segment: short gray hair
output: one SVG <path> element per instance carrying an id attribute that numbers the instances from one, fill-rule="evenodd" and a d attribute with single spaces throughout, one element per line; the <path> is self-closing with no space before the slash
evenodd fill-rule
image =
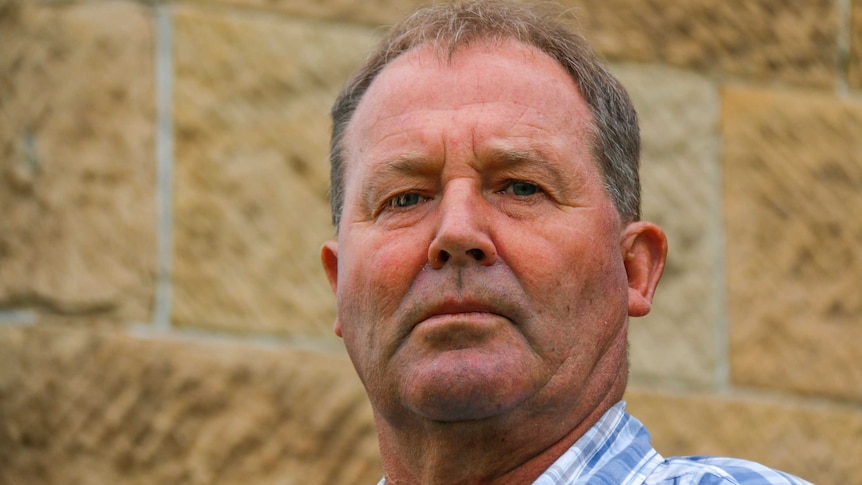
<path id="1" fill-rule="evenodd" d="M 593 152 L 604 180 L 605 187 L 622 219 L 629 222 L 640 219 L 640 196 L 639 169 L 640 139 L 636 112 L 625 89 L 598 58 L 585 38 L 566 23 L 568 13 L 547 4 L 520 4 L 499 0 L 474 0 L 462 3 L 440 4 L 421 9 L 392 27 L 388 34 L 342 89 L 331 110 L 333 124 L 330 148 L 331 178 L 330 196 L 333 222 L 337 232 L 344 203 L 344 137 L 348 126 L 362 98 L 378 74 L 398 56 L 418 46 L 429 44 L 451 57 L 457 49 L 479 41 L 497 41 L 514 40 L 539 49 L 563 66 L 576 83 L 593 116 L 592 136 Z"/>

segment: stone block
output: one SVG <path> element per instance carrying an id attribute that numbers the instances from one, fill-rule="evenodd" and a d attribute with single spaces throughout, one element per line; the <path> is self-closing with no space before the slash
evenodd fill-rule
<path id="1" fill-rule="evenodd" d="M 368 0 L 360 2 L 353 0 L 207 0 L 208 3 L 219 3 L 259 8 L 274 9 L 295 16 L 313 19 L 361 24 L 377 27 L 383 25 L 391 25 L 417 8 L 429 4 L 423 0 Z"/>
<path id="2" fill-rule="evenodd" d="M 721 2 L 710 0 L 681 0 L 634 2 L 627 0 L 564 0 L 565 4 L 572 6 L 588 36 L 599 51 L 613 60 L 664 63 L 719 74 L 728 74 L 763 81 L 779 81 L 792 84 L 832 88 L 835 79 L 840 19 L 837 2 L 830 0 L 791 2 L 784 0 L 738 0 Z"/>
<path id="3" fill-rule="evenodd" d="M 862 1 L 858 0 L 853 0 L 851 4 L 851 16 L 850 23 L 851 27 L 850 36 L 850 46 L 848 72 L 848 84 L 851 88 L 858 89 L 862 89 Z"/>
<path id="4" fill-rule="evenodd" d="M 0 7 L 0 29 L 3 37 L 0 60 L 0 209 L 0 307 L 34 310 L 47 315 L 99 315 L 112 320 L 149 320 L 155 265 L 153 30 L 148 9 L 132 2 L 107 2 L 59 5 L 25 1 L 5 0 Z"/>
<path id="5" fill-rule="evenodd" d="M 176 215 L 173 323 L 226 330 L 331 336 L 335 302 L 319 261 L 319 247 L 335 233 L 330 222 L 328 191 L 329 108 L 343 82 L 363 58 L 375 37 L 369 30 L 325 27 L 265 14 L 226 16 L 221 12 L 185 7 L 176 9 L 175 30 Z"/>
<path id="6" fill-rule="evenodd" d="M 831 396 L 862 402 L 862 293 L 859 289 L 862 282 L 862 217 L 862 140 L 862 103 L 799 91 L 769 92 L 730 87 L 723 93 L 724 177 L 732 379 L 735 384 Z"/>
<path id="7" fill-rule="evenodd" d="M 227 343 L 141 340 L 112 333 L 100 333 L 41 326 L 28 329 L 0 328 L 0 463 L 0 483 L 87 484 L 301 484 L 374 483 L 382 475 L 373 420 L 364 390 L 345 355 L 286 349 L 258 348 Z"/>
<path id="8" fill-rule="evenodd" d="M 615 65 L 613 69 L 629 92 L 639 113 L 642 135 L 642 162 L 641 166 L 643 219 L 655 222 L 664 228 L 669 240 L 669 259 L 650 314 L 630 322 L 632 375 L 635 380 L 670 380 L 700 387 L 715 384 L 722 343 L 717 340 L 722 326 L 720 265 L 722 254 L 719 162 L 717 129 L 719 112 L 717 90 L 710 81 L 698 75 L 666 67 L 639 65 Z"/>
<path id="9" fill-rule="evenodd" d="M 655 449 L 665 457 L 692 455 L 732 456 L 752 460 L 794 474 L 815 483 L 862 483 L 862 439 L 862 410 L 857 406 L 829 404 L 750 396 L 722 396 L 665 392 L 636 388 L 629 390 L 626 396 L 629 411 L 650 429 Z"/>

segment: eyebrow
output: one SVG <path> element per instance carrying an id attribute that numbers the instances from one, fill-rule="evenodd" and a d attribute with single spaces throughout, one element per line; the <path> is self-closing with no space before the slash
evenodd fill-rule
<path id="1" fill-rule="evenodd" d="M 390 186 L 392 181 L 405 176 L 409 176 L 414 177 L 433 174 L 436 169 L 436 163 L 427 157 L 420 155 L 401 155 L 383 163 L 381 167 L 368 175 L 367 179 L 363 182 L 363 192 L 366 202 L 369 206 L 373 206 L 372 199 L 383 192 L 388 192 L 385 188 Z"/>
<path id="2" fill-rule="evenodd" d="M 541 151 L 532 149 L 493 148 L 488 150 L 486 156 L 490 161 L 484 163 L 494 168 L 504 169 L 509 168 L 519 168 L 527 165 L 534 166 L 539 166 L 548 171 L 556 178 L 562 180 L 562 173 Z"/>
<path id="3" fill-rule="evenodd" d="M 487 161 L 483 163 L 490 168 L 503 171 L 530 169 L 535 168 L 543 175 L 548 174 L 539 178 L 544 182 L 552 184 L 554 189 L 566 193 L 566 177 L 558 164 L 554 162 L 537 149 L 492 148 L 486 153 Z"/>
<path id="4" fill-rule="evenodd" d="M 390 175 L 407 175 L 428 174 L 434 172 L 436 163 L 424 155 L 407 155 L 400 155 L 383 163 L 381 168 L 369 178 L 372 180 L 378 177 L 384 178 Z"/>

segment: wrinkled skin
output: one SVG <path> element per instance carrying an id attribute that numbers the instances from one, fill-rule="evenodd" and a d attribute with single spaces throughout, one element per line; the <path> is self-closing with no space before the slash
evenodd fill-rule
<path id="1" fill-rule="evenodd" d="M 627 376 L 626 339 L 628 316 L 646 314 L 663 266 L 666 247 L 662 231 L 651 223 L 622 221 L 605 189 L 590 147 L 591 115 L 574 82 L 556 62 L 534 48 L 510 41 L 500 44 L 480 43 L 460 49 L 448 63 L 427 46 L 410 51 L 387 66 L 366 93 L 347 130 L 345 204 L 337 240 L 325 243 L 321 258 L 336 295 L 338 316 L 335 326 L 368 392 L 375 414 L 386 473 L 390 483 L 487 483 L 535 476 L 622 396 Z M 466 450 L 467 444 L 484 447 L 482 457 Z M 465 472 L 457 462 L 473 460 Z"/>

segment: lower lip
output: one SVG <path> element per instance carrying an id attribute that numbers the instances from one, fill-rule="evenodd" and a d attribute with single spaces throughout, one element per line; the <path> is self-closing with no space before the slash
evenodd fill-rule
<path id="1" fill-rule="evenodd" d="M 460 313 L 452 313 L 433 315 L 419 324 L 424 324 L 440 322 L 449 322 L 453 321 L 462 322 L 472 322 L 481 323 L 487 321 L 495 321 L 504 318 L 498 314 L 487 312 L 464 312 Z"/>
<path id="2" fill-rule="evenodd" d="M 505 317 L 497 314 L 485 312 L 465 312 L 463 313 L 456 313 L 435 315 L 424 320 L 417 324 L 414 330 L 431 333 L 439 331 L 450 331 L 457 327 L 458 328 L 479 330 L 496 326 L 508 321 Z"/>

